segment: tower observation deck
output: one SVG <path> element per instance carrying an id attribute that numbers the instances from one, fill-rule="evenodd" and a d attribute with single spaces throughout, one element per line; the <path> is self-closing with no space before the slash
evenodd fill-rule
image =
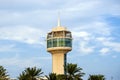
<path id="1" fill-rule="evenodd" d="M 58 74 L 65 74 L 66 71 L 64 67 L 66 66 L 67 55 L 66 53 L 72 50 L 72 36 L 70 31 L 69 31 L 64 27 L 60 25 L 60 19 L 58 19 L 58 26 L 52 29 L 52 31 L 47 34 L 47 51 L 51 53 L 52 57 L 52 72 Z"/>

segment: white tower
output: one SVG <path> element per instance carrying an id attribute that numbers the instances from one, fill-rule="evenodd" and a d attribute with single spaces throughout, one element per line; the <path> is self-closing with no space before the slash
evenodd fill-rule
<path id="1" fill-rule="evenodd" d="M 52 31 L 47 34 L 47 51 L 51 53 L 52 55 L 52 72 L 58 74 L 65 74 L 65 71 L 64 66 L 66 66 L 66 59 L 67 61 L 66 57 L 67 53 L 68 52 L 72 50 L 72 37 L 71 32 L 66 29 L 66 28 L 61 26 L 60 23 L 60 18 L 58 18 L 58 23 L 57 27 L 53 28 Z"/>

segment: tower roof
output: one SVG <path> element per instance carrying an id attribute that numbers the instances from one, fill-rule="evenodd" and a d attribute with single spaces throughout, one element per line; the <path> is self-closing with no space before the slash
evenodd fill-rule
<path id="1" fill-rule="evenodd" d="M 52 31 L 67 31 L 67 29 L 66 28 L 61 26 L 58 26 L 54 28 L 53 27 Z"/>

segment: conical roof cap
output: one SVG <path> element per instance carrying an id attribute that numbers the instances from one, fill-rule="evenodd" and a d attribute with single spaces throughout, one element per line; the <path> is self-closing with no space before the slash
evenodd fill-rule
<path id="1" fill-rule="evenodd" d="M 60 26 L 58 26 L 54 28 L 53 27 L 52 31 L 67 31 L 67 28 Z"/>

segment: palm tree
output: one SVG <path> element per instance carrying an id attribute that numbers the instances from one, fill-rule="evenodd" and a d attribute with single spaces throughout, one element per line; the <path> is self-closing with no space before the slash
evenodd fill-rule
<path id="1" fill-rule="evenodd" d="M 0 66 L 0 80 L 8 80 L 9 79 L 7 74 L 6 69 L 5 70 L 3 66 Z"/>
<path id="2" fill-rule="evenodd" d="M 21 80 L 38 80 L 36 78 L 40 76 L 42 74 L 43 74 L 42 70 L 41 69 L 37 69 L 36 67 L 31 68 L 30 67 L 26 68 L 19 76 L 18 79 Z"/>
<path id="3" fill-rule="evenodd" d="M 78 67 L 77 64 L 68 63 L 66 67 L 67 72 L 66 70 L 67 75 L 67 79 L 70 80 L 82 80 L 81 76 L 82 77 L 85 73 L 81 72 L 82 68 Z"/>
<path id="4" fill-rule="evenodd" d="M 58 76 L 57 74 L 57 80 L 67 80 L 67 76 L 63 74 L 59 74 Z"/>
<path id="5" fill-rule="evenodd" d="M 57 80 L 57 76 L 56 73 L 49 73 L 49 75 L 45 77 L 49 80 Z"/>
<path id="6" fill-rule="evenodd" d="M 88 80 L 105 80 L 105 79 L 104 75 L 98 74 L 100 75 L 89 75 L 89 76 Z"/>
<path id="7" fill-rule="evenodd" d="M 56 73 L 51 73 L 47 76 L 46 76 L 48 80 L 82 80 L 81 76 L 82 77 L 85 73 L 81 72 L 82 68 L 78 67 L 77 68 L 77 64 L 68 63 L 64 68 L 66 69 L 66 74 L 62 74 L 56 75 Z"/>
<path id="8" fill-rule="evenodd" d="M 23 73 L 19 75 L 18 79 L 21 80 L 27 80 L 28 78 L 28 77 L 25 72 L 21 72 Z"/>

